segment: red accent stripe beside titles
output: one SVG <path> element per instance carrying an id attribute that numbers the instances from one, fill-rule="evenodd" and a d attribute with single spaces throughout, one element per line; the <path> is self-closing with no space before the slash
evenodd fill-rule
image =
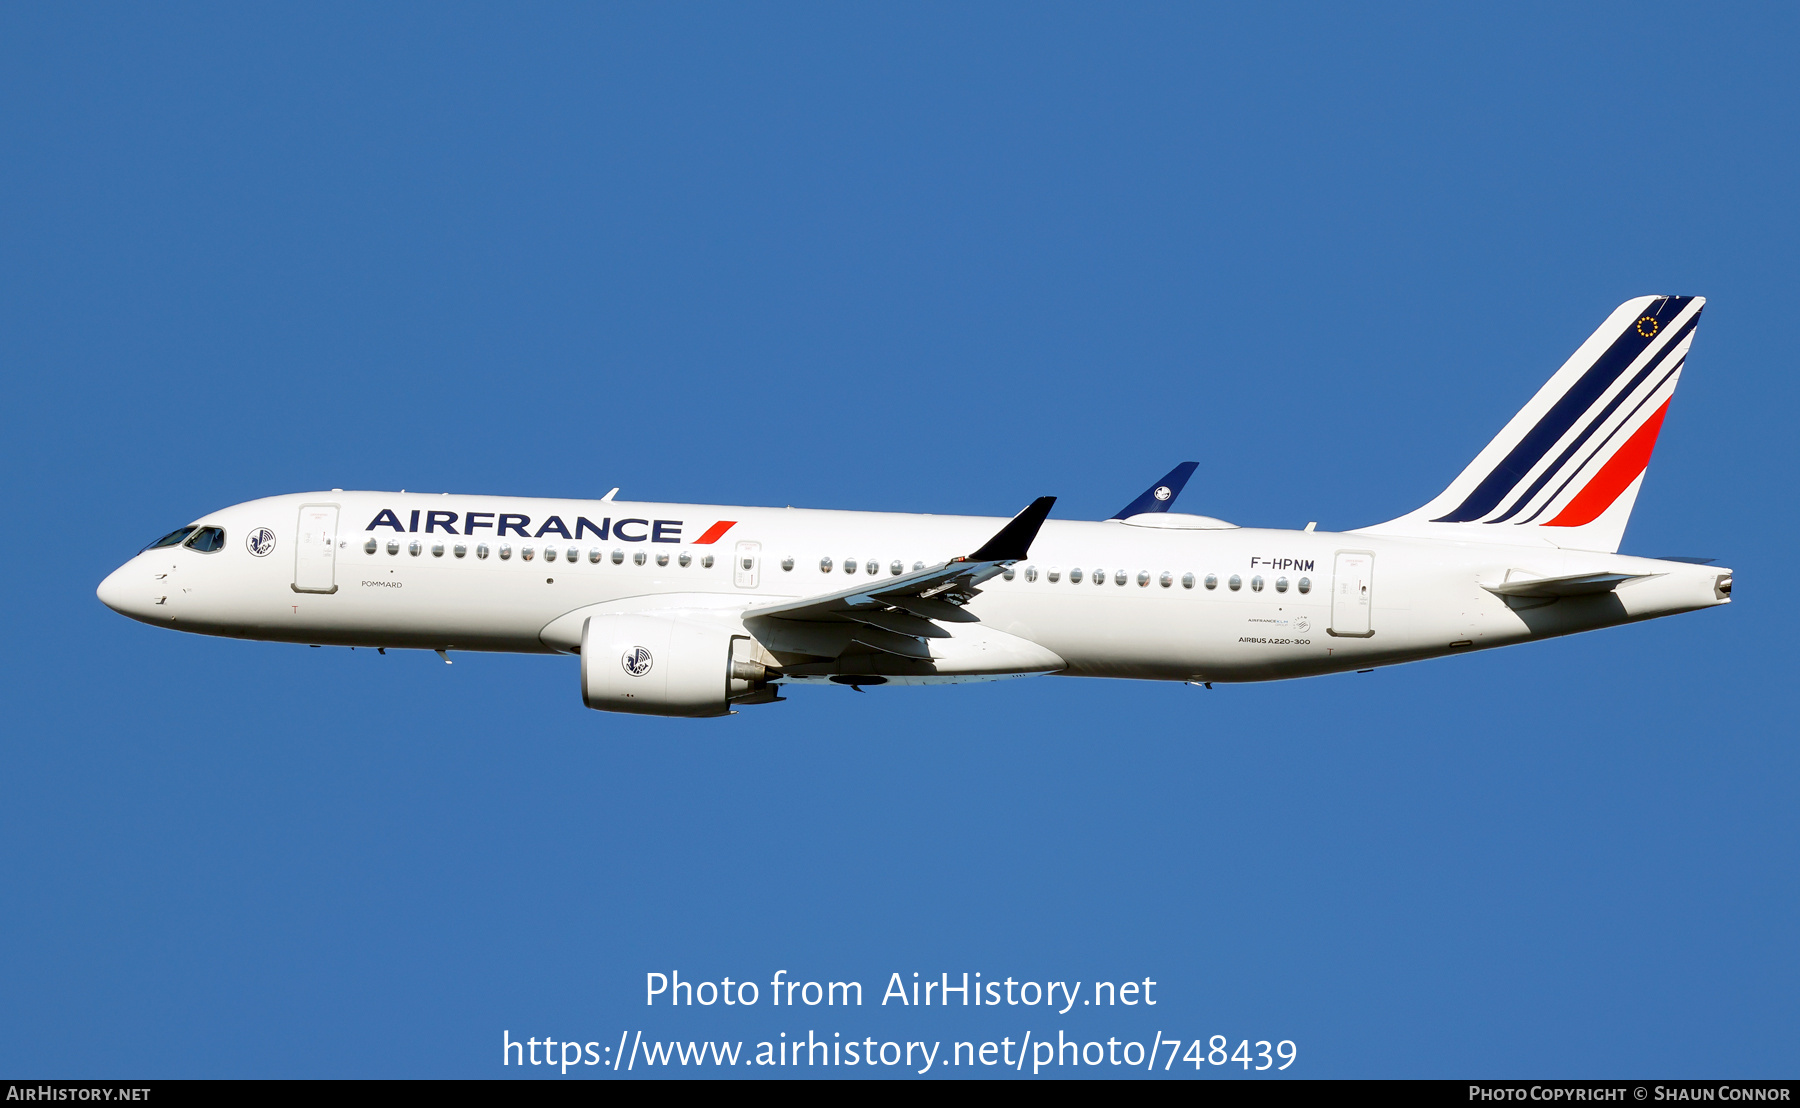
<path id="1" fill-rule="evenodd" d="M 1581 491 L 1575 496 L 1555 518 L 1543 526 L 1578 527 L 1591 522 L 1608 509 L 1631 483 L 1644 472 L 1652 454 L 1669 403 L 1666 399 L 1664 404 L 1628 439 Z"/>
<path id="2" fill-rule="evenodd" d="M 694 541 L 694 545 L 707 545 L 715 542 L 734 526 L 736 521 L 718 521 L 705 531 L 702 536 Z"/>

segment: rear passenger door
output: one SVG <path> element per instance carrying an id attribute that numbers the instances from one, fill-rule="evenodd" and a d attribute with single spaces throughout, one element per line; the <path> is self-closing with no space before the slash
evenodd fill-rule
<path id="1" fill-rule="evenodd" d="M 1340 552 L 1335 557 L 1329 634 L 1339 637 L 1372 637 L 1372 584 L 1374 555 L 1369 552 Z"/>

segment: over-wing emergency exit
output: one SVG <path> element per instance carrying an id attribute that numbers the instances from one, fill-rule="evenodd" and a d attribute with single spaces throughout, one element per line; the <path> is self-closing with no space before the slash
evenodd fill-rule
<path id="1" fill-rule="evenodd" d="M 702 718 L 781 699 L 781 690 L 807 684 L 932 684 L 1046 675 L 1212 682 L 1272 680 L 1365 669 L 1585 631 L 1730 603 L 1732 572 L 1699 560 L 1631 557 L 1617 552 L 1704 305 L 1700 297 L 1646 296 L 1621 304 L 1445 490 L 1419 510 L 1346 533 L 1252 528 L 1169 510 L 1197 463 L 1183 463 L 1108 521 L 1050 520 L 1054 497 L 1039 498 L 1010 519 L 633 502 L 520 498 L 331 490 L 256 500 L 216 511 L 155 541 L 100 583 L 98 597 L 111 608 L 144 623 L 204 634 L 315 645 L 578 655 L 583 702 L 599 710 Z"/>

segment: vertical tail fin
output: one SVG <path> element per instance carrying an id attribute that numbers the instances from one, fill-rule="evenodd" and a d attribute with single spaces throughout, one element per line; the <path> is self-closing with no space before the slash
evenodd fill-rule
<path id="1" fill-rule="evenodd" d="M 1180 464 L 1117 513 L 1110 519 L 1121 520 L 1140 513 L 1167 512 L 1197 467 L 1199 462 L 1188 461 Z"/>
<path id="2" fill-rule="evenodd" d="M 1415 512 L 1366 531 L 1516 543 L 1544 543 L 1567 548 L 1616 552 L 1698 324 L 1704 298 L 1661 296 L 1636 298 L 1620 306 L 1442 493 Z"/>

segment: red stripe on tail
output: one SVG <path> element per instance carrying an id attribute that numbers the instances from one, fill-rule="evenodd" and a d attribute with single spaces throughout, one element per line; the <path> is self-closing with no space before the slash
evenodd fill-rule
<path id="1" fill-rule="evenodd" d="M 715 542 L 734 526 L 736 521 L 719 521 L 707 529 L 701 537 L 694 541 L 694 545 L 707 545 Z"/>
<path id="2" fill-rule="evenodd" d="M 1668 406 L 1668 400 L 1641 426 L 1555 518 L 1543 526 L 1578 527 L 1591 522 L 1608 509 L 1631 483 L 1646 470 Z"/>

